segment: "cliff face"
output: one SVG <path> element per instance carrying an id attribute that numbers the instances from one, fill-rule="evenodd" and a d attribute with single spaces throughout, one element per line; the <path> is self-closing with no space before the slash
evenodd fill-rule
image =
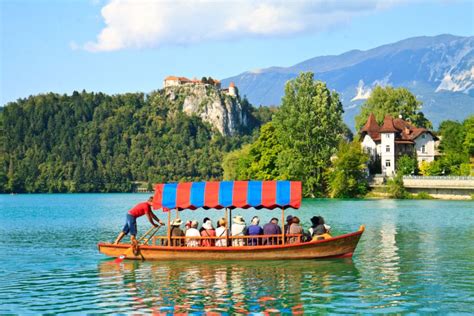
<path id="1" fill-rule="evenodd" d="M 215 87 L 207 84 L 188 84 L 184 85 L 164 88 L 165 97 L 177 104 L 178 108 L 189 115 L 197 115 L 204 121 L 209 123 L 223 135 L 236 135 L 244 128 L 248 126 L 249 116 L 248 110 L 243 107 L 239 97 L 231 96 Z"/>

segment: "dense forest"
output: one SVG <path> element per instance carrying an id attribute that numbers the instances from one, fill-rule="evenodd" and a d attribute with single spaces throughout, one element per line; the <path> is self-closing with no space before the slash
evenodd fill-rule
<path id="1" fill-rule="evenodd" d="M 246 99 L 233 99 L 232 104 L 218 101 L 230 97 L 218 91 L 201 91 L 202 96 L 193 99 L 201 113 L 220 115 L 226 106 L 239 104 L 228 117 L 243 117 L 232 134 L 223 133 L 200 117 L 184 111 L 185 101 L 193 92 L 188 89 L 158 90 L 149 94 L 131 93 L 110 96 L 102 93 L 75 92 L 71 95 L 47 94 L 33 96 L 10 103 L 0 110 L 0 192 L 130 192 L 138 185 L 152 190 L 152 184 L 160 182 L 220 180 L 258 180 L 285 179 L 302 181 L 304 197 L 330 196 L 346 198 L 364 196 L 368 190 L 367 172 L 370 168 L 369 156 L 362 151 L 357 134 L 353 135 L 342 119 L 343 109 L 338 94 L 322 82 L 315 79 L 313 73 L 301 73 L 298 77 L 287 82 L 281 108 L 252 107 Z M 404 196 L 402 174 L 441 175 L 472 175 L 474 171 L 474 116 L 470 115 L 464 122 L 444 121 L 437 132 L 441 139 L 438 150 L 440 154 L 435 161 L 419 165 L 414 155 L 401 156 L 397 161 L 397 173 L 401 184 L 394 183 L 394 197 Z M 431 127 L 431 122 L 421 113 L 421 102 L 405 88 L 378 87 L 363 105 L 356 119 L 357 127 L 366 121 L 369 113 L 375 113 L 379 121 L 387 114 L 394 116 L 400 113 L 420 126 Z"/>
<path id="2" fill-rule="evenodd" d="M 225 153 L 240 147 L 252 139 L 252 134 L 261 124 L 271 119 L 271 110 L 267 108 L 254 109 L 244 98 L 241 103 L 249 118 L 247 127 L 234 137 L 223 136 L 210 125 L 194 115 L 189 116 L 181 111 L 179 105 L 165 97 L 163 89 L 146 95 L 142 93 L 131 93 L 110 96 L 102 93 L 75 92 L 71 95 L 62 95 L 51 93 L 33 96 L 7 104 L 0 113 L 1 140 L 3 145 L 0 154 L 0 192 L 127 192 L 133 190 L 134 182 L 155 183 L 165 181 L 185 181 L 217 179 L 222 176 L 222 158 Z"/>

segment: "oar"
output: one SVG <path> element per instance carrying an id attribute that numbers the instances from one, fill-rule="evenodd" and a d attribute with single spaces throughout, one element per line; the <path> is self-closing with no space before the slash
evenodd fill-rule
<path id="1" fill-rule="evenodd" d="M 129 248 L 121 255 L 114 260 L 115 263 L 121 263 L 126 257 L 128 255 L 133 251 L 133 245 Z M 156 226 L 158 227 L 154 227 L 154 226 L 147 231 L 138 241 L 137 244 L 143 240 L 148 234 L 154 230 L 156 231 L 147 239 L 145 243 L 147 243 L 149 240 L 156 232 L 161 226 L 161 225 Z"/>

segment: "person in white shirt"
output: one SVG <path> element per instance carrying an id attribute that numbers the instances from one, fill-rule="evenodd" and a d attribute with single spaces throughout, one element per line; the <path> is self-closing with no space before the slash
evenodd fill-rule
<path id="1" fill-rule="evenodd" d="M 201 235 L 198 229 L 197 230 L 198 224 L 199 223 L 195 220 L 194 219 L 191 223 L 191 227 L 190 228 L 186 230 L 186 237 L 200 237 Z M 200 239 L 198 239 L 186 238 L 186 246 L 189 247 L 198 247 L 200 243 Z"/>
<path id="2" fill-rule="evenodd" d="M 227 224 L 227 220 L 226 222 L 225 218 L 222 218 L 217 221 L 218 226 L 216 230 L 216 237 L 221 237 L 221 239 L 217 239 L 215 245 L 215 246 L 222 247 L 226 247 L 227 245 L 226 241 L 228 241 L 223 237 L 226 237 L 228 233 Z"/>
<path id="3" fill-rule="evenodd" d="M 242 216 L 235 216 L 233 219 L 232 227 L 231 228 L 231 232 L 232 236 L 245 236 L 246 232 L 246 228 L 245 221 Z M 242 238 L 238 238 L 236 239 L 232 239 L 232 245 L 235 246 L 244 246 L 244 239 Z"/>

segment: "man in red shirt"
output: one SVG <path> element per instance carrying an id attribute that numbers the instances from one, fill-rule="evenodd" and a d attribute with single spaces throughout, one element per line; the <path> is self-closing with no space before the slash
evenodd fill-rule
<path id="1" fill-rule="evenodd" d="M 152 211 L 151 209 L 153 197 L 149 197 L 148 201 L 137 204 L 132 209 L 128 211 L 126 218 L 126 222 L 122 230 L 113 244 L 118 244 L 124 236 L 130 233 L 132 243 L 135 244 L 137 243 L 136 239 L 137 229 L 136 219 L 141 216 L 146 215 L 149 221 L 153 226 L 157 227 L 159 225 L 154 222 L 155 219 L 161 226 L 164 223 L 158 219 Z"/>

